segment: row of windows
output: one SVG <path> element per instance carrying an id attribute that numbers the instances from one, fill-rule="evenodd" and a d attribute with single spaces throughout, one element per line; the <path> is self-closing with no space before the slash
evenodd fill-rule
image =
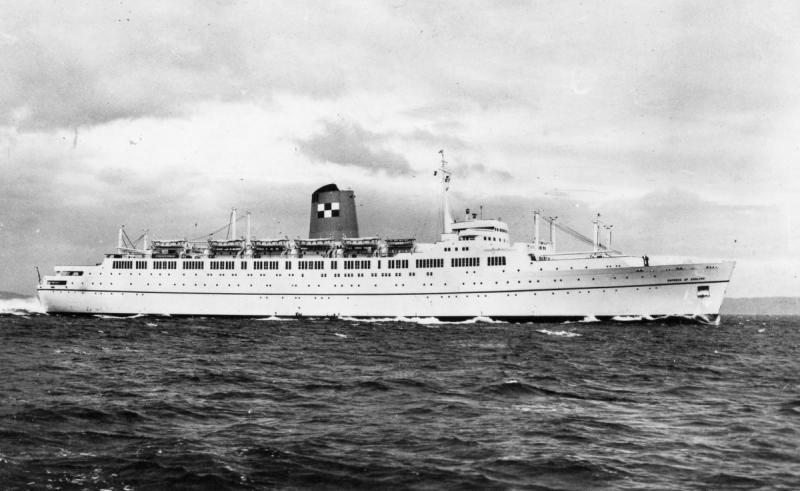
<path id="1" fill-rule="evenodd" d="M 344 260 L 344 269 L 370 269 L 370 260 Z M 378 261 L 379 266 L 381 261 Z"/>
<path id="2" fill-rule="evenodd" d="M 451 258 L 451 267 L 475 267 L 479 266 L 479 260 L 478 256 L 473 258 Z"/>
<path id="3" fill-rule="evenodd" d="M 278 270 L 279 261 L 254 261 L 253 264 L 255 270 Z"/>
<path id="4" fill-rule="evenodd" d="M 324 261 L 298 261 L 298 269 L 304 270 L 313 269 L 324 269 Z"/>
<path id="5" fill-rule="evenodd" d="M 404 259 L 405 260 L 389 260 L 388 263 L 388 268 L 391 269 L 408 268 L 409 265 L 409 261 Z"/>
<path id="6" fill-rule="evenodd" d="M 451 258 L 451 267 L 476 267 L 480 265 L 480 258 Z M 444 267 L 444 259 L 438 258 L 436 259 L 416 259 L 415 264 L 417 268 L 439 268 Z M 371 269 L 373 266 L 371 260 L 344 260 L 344 269 Z M 318 260 L 316 261 L 298 261 L 298 269 L 305 270 L 318 270 L 325 269 L 325 261 Z M 253 269 L 260 270 L 279 270 L 279 261 L 253 261 Z M 210 270 L 235 270 L 235 261 L 209 261 Z M 181 263 L 182 269 L 187 270 L 204 270 L 204 260 L 188 260 Z M 410 262 L 406 259 L 391 259 L 386 262 L 389 269 L 407 269 Z M 177 269 L 177 261 L 161 261 L 155 260 L 153 264 L 153 269 Z M 112 262 L 112 269 L 133 269 L 134 261 L 126 260 L 116 260 Z M 506 257 L 499 256 L 487 258 L 489 266 L 506 266 Z M 147 261 L 140 261 L 135 262 L 136 269 L 147 269 Z M 292 270 L 292 261 L 285 261 L 285 270 Z M 337 270 L 337 261 L 330 261 L 330 269 Z M 241 270 L 247 270 L 247 261 L 241 261 Z M 381 261 L 377 260 L 377 268 L 381 269 Z"/>
<path id="7" fill-rule="evenodd" d="M 439 268 L 444 267 L 444 259 L 416 259 L 416 268 Z"/>

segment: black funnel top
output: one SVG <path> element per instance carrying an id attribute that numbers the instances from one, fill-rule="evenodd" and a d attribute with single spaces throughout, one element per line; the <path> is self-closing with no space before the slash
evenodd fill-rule
<path id="1" fill-rule="evenodd" d="M 336 184 L 331 183 L 321 187 L 312 193 L 310 216 L 310 225 L 309 238 L 331 238 L 336 239 L 359 237 L 354 195 L 353 190 L 339 190 Z"/>

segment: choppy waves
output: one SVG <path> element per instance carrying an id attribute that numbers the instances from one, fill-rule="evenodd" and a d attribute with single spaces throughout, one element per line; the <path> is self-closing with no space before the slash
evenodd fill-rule
<path id="1" fill-rule="evenodd" d="M 167 317 L 76 317 L 9 315 L 0 318 L 0 359 L 5 374 L 0 381 L 0 472 L 5 487 L 23 489 L 141 489 L 182 488 L 207 489 L 300 488 L 493 488 L 578 489 L 795 488 L 797 484 L 800 389 L 797 379 L 800 324 L 797 318 L 730 318 L 717 328 L 655 320 L 645 323 L 499 324 L 477 319 L 456 323 L 411 319 L 178 319 Z"/>

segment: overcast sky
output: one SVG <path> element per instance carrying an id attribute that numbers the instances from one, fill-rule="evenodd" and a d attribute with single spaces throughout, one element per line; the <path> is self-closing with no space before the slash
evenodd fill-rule
<path id="1" fill-rule="evenodd" d="M 531 209 L 540 208 L 588 234 L 594 213 L 615 227 L 614 245 L 629 253 L 731 258 L 738 262 L 729 296 L 800 295 L 800 42 L 800 3 L 763 1 L 543 2 L 538 1 L 146 2 L 138 1 L 0 2 L 0 274 L 0 291 L 33 292 L 36 265 L 47 271 L 55 264 L 94 264 L 116 245 L 116 228 L 123 223 L 132 237 L 148 228 L 160 238 L 198 237 L 223 225 L 231 207 L 252 211 L 255 232 L 261 236 L 306 236 L 311 191 L 330 182 L 355 189 L 362 235 L 412 235 L 429 240 L 437 234 L 435 167 L 442 147 L 454 172 L 453 209 L 479 208 L 510 223 L 515 240 L 531 240 Z"/>

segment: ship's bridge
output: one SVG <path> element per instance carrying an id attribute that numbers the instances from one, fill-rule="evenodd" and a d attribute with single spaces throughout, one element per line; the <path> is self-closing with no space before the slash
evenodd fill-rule
<path id="1" fill-rule="evenodd" d="M 505 248 L 509 247 L 508 225 L 506 223 L 496 219 L 474 219 L 451 223 L 452 230 L 458 241 L 475 241 L 485 248 Z"/>

